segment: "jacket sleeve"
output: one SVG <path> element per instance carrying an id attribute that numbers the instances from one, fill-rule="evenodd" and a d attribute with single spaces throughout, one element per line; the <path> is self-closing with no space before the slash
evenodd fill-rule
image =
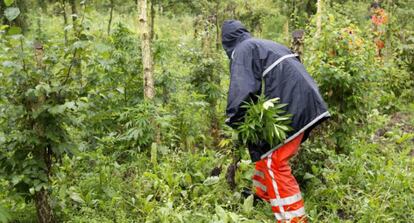
<path id="1" fill-rule="evenodd" d="M 237 128 L 239 122 L 243 121 L 245 113 L 245 109 L 242 109 L 241 107 L 245 101 L 248 102 L 250 98 L 255 99 L 255 95 L 259 94 L 261 89 L 261 79 L 255 75 L 253 66 L 255 66 L 252 55 L 240 54 L 235 56 L 234 60 L 231 65 L 231 74 L 229 91 L 227 103 L 226 116 L 227 114 L 226 124 L 233 128 Z"/>

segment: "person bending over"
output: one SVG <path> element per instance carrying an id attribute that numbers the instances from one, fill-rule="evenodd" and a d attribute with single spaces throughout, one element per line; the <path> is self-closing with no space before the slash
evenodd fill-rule
<path id="1" fill-rule="evenodd" d="M 280 44 L 267 40 L 253 38 L 249 32 L 239 20 L 226 20 L 222 26 L 222 44 L 225 51 L 230 60 L 230 71 L 231 75 L 226 112 L 227 118 L 225 123 L 236 129 L 238 123 L 242 122 L 246 111 L 240 105 L 255 98 L 262 92 L 262 79 L 264 83 L 264 93 L 267 99 L 280 98 L 280 102 L 288 104 L 285 108 L 287 112 L 293 115 L 291 125 L 293 131 L 289 132 L 286 140 L 280 145 L 272 148 L 265 142 L 247 146 L 252 160 L 255 164 L 255 170 L 253 178 L 253 183 L 257 196 L 271 204 L 277 222 L 305 222 L 306 220 L 303 200 L 298 183 L 292 174 L 288 161 L 298 151 L 300 144 L 306 140 L 311 130 L 330 116 L 327 107 L 320 94 L 316 84 L 296 55 L 288 48 Z"/>

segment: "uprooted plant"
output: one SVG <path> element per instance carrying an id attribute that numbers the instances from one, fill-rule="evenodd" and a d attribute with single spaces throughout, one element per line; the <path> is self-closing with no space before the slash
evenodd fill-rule
<path id="1" fill-rule="evenodd" d="M 287 114 L 283 108 L 288 104 L 283 104 L 279 102 L 279 98 L 275 98 L 267 100 L 264 95 L 259 95 L 257 102 L 247 102 L 241 107 L 247 111 L 243 122 L 240 122 L 240 124 L 236 130 L 244 145 L 251 143 L 256 144 L 263 141 L 268 143 L 272 147 L 273 147 L 283 142 L 286 138 L 287 134 L 291 129 L 289 125 L 291 121 L 291 114 Z"/>

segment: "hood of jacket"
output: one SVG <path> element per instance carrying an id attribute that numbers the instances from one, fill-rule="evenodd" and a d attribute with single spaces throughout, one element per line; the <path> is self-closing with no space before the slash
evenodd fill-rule
<path id="1" fill-rule="evenodd" d="M 251 38 L 251 36 L 249 32 L 240 21 L 236 20 L 225 20 L 222 26 L 222 43 L 224 50 L 225 50 L 228 57 L 231 58 L 231 55 L 237 44 L 249 38 Z"/>

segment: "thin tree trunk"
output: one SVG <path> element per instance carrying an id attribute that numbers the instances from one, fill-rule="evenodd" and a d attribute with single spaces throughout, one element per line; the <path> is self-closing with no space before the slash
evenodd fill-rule
<path id="1" fill-rule="evenodd" d="M 203 23 L 203 27 L 204 31 L 202 35 L 202 49 L 206 57 L 209 57 L 211 53 L 211 35 L 210 22 L 208 18 L 209 17 L 205 17 Z"/>
<path id="2" fill-rule="evenodd" d="M 78 22 L 78 15 L 79 17 L 77 6 L 76 4 L 76 0 L 69 0 L 70 6 L 71 6 L 71 10 L 72 14 L 71 13 L 72 21 L 72 22 L 74 33 L 76 40 L 79 40 L 80 34 L 80 28 Z"/>
<path id="3" fill-rule="evenodd" d="M 68 22 L 66 10 L 66 0 L 62 0 L 62 11 L 64 26 L 64 42 L 66 47 L 68 43 L 68 33 L 66 28 L 68 24 Z"/>
<path id="4" fill-rule="evenodd" d="M 213 138 L 213 142 L 214 146 L 218 146 L 218 145 L 220 141 L 220 127 L 219 120 L 217 116 L 217 99 L 213 99 L 208 103 L 210 103 L 211 115 L 211 122 L 210 126 L 211 132 Z M 214 32 L 212 31 L 214 30 L 209 28 L 213 23 L 216 29 L 215 46 L 216 50 L 219 50 L 221 45 L 220 40 L 219 24 L 218 20 L 219 0 L 216 5 L 215 12 L 211 20 L 207 23 L 208 25 L 208 32 L 206 33 Z M 214 49 L 213 44 L 214 40 L 213 36 L 208 34 L 207 38 L 206 39 L 207 42 L 206 47 L 207 51 L 205 53 L 206 57 L 212 57 L 211 50 Z M 214 84 L 219 85 L 220 83 L 220 78 L 213 71 L 210 75 L 210 79 Z"/>
<path id="5" fill-rule="evenodd" d="M 287 20 L 283 27 L 284 39 L 286 46 L 290 41 L 290 35 L 289 28 L 290 24 L 289 20 Z"/>
<path id="6" fill-rule="evenodd" d="M 38 220 L 39 223 L 56 223 L 52 208 L 50 204 L 50 197 L 49 193 L 45 188 L 41 188 L 40 191 L 36 191 L 34 197 L 37 214 Z M 34 45 L 35 61 L 36 59 L 37 69 L 42 70 L 44 69 L 43 58 L 44 52 L 42 43 L 36 42 Z M 45 172 L 48 180 L 50 176 L 52 163 L 52 156 L 50 148 L 46 147 L 47 148 L 42 149 L 42 155 L 46 168 Z M 40 136 L 44 134 L 44 129 L 42 125 L 38 125 L 34 124 L 33 128 L 36 133 Z M 46 99 L 43 97 L 39 99 L 39 102 L 35 106 L 39 106 L 43 104 Z"/>
<path id="7" fill-rule="evenodd" d="M 155 14 L 154 1 L 156 0 L 151 0 L 150 3 L 150 40 L 152 41 L 154 38 L 154 32 L 155 18 Z"/>
<path id="8" fill-rule="evenodd" d="M 114 4 L 114 0 L 110 0 L 110 15 L 108 24 L 107 33 L 109 35 L 110 35 L 111 27 L 113 16 Z"/>
<path id="9" fill-rule="evenodd" d="M 322 20 L 323 4 L 323 0 L 317 0 L 317 10 L 316 17 L 317 15 L 316 20 L 316 31 L 315 36 L 317 39 L 320 35 L 322 27 Z"/>
<path id="10" fill-rule="evenodd" d="M 154 76 L 153 61 L 151 47 L 151 42 L 153 34 L 153 31 L 155 12 L 152 15 L 153 6 L 151 6 L 151 17 L 149 22 L 147 14 L 148 16 L 147 8 L 148 4 L 147 0 L 139 0 L 138 11 L 140 11 L 140 15 L 139 20 L 141 28 L 141 41 L 142 59 L 144 78 L 144 99 L 147 100 L 152 101 L 155 96 L 154 80 Z M 161 138 L 159 126 L 156 124 L 154 119 L 150 120 L 155 127 L 155 144 L 161 144 Z M 154 3 L 150 0 L 150 3 L 153 4 Z"/>
<path id="11" fill-rule="evenodd" d="M 202 28 L 205 31 L 201 33 L 202 42 L 203 58 L 212 58 L 214 55 L 214 51 L 220 46 L 217 46 L 217 38 L 219 38 L 218 33 L 218 25 L 217 16 L 218 12 L 217 13 L 217 8 L 209 10 L 211 12 L 209 16 L 204 15 L 201 20 Z M 220 139 L 220 127 L 219 120 L 217 116 L 217 99 L 213 98 L 207 100 L 210 106 L 210 133 L 213 138 L 213 142 L 214 146 L 218 146 Z M 208 76 L 209 81 L 215 84 L 220 85 L 220 78 L 216 76 L 215 72 L 209 72 L 209 73 L 204 74 Z M 216 36 L 214 36 L 214 28 L 216 33 Z M 215 10 L 216 12 L 212 11 Z"/>
<path id="12" fill-rule="evenodd" d="M 76 0 L 70 0 L 70 2 L 72 13 L 72 20 L 75 38 L 75 41 L 79 41 L 80 39 L 81 31 L 81 27 L 79 23 L 78 17 L 79 15 L 76 3 Z M 83 86 L 82 73 L 82 65 L 80 56 L 81 50 L 76 50 L 74 53 L 74 58 L 73 63 L 74 61 L 74 67 L 76 71 L 76 75 L 81 84 L 81 86 Z M 81 20 L 80 24 L 82 22 Z"/>
<path id="13" fill-rule="evenodd" d="M 54 216 L 53 211 L 51 207 L 49 202 L 50 200 L 48 191 L 43 188 L 41 190 L 36 192 L 35 195 L 35 204 L 37 211 L 38 222 L 41 223 L 54 223 L 56 222 Z"/>
<path id="14" fill-rule="evenodd" d="M 44 36 L 42 34 L 42 13 L 39 13 L 37 16 L 36 20 L 37 20 L 36 38 L 38 40 L 42 40 Z"/>
<path id="15" fill-rule="evenodd" d="M 293 30 L 296 29 L 296 11 L 297 5 L 295 0 L 292 0 L 291 10 L 292 10 L 289 16 L 290 17 L 289 20 L 290 20 L 289 23 L 290 27 L 289 25 L 289 30 Z"/>
<path id="16" fill-rule="evenodd" d="M 54 223 L 56 222 L 52 207 L 51 208 L 50 201 L 50 195 L 48 191 L 44 188 L 41 188 L 40 191 L 36 191 L 35 193 L 35 197 L 34 197 L 37 214 L 38 220 L 39 223 Z M 47 180 L 49 181 L 50 177 L 52 162 L 52 156 L 50 148 L 46 147 L 42 152 L 43 152 L 43 158 L 45 163 L 46 169 L 45 171 L 47 176 Z M 44 129 L 40 126 L 35 124 L 34 129 L 38 134 L 42 134 L 44 133 Z M 38 102 L 40 104 L 44 103 L 45 98 L 44 98 Z M 37 63 L 41 64 L 41 62 Z"/>
<path id="17" fill-rule="evenodd" d="M 139 0 L 138 6 L 140 9 L 140 15 L 139 20 L 141 27 L 141 40 L 142 56 L 142 60 L 144 76 L 144 98 L 151 100 L 154 98 L 155 94 L 154 88 L 153 71 L 153 62 L 151 50 L 150 27 L 148 23 L 147 14 L 147 0 Z"/>
<path id="18" fill-rule="evenodd" d="M 76 5 L 76 0 L 70 0 L 70 2 L 72 13 L 72 17 L 73 25 L 75 26 L 78 15 L 78 13 Z"/>
<path id="19" fill-rule="evenodd" d="M 196 39 L 199 37 L 199 28 L 201 21 L 202 23 L 202 18 L 200 16 L 196 16 L 193 23 L 194 30 L 194 34 L 193 38 Z"/>
<path id="20" fill-rule="evenodd" d="M 76 2 L 76 0 L 69 0 L 70 6 L 71 6 L 71 10 L 72 14 L 71 13 L 72 21 L 72 22 L 74 33 L 76 40 L 78 40 L 80 35 L 80 28 L 78 22 L 78 16 L 79 16 L 77 7 Z"/>
<path id="21" fill-rule="evenodd" d="M 220 50 L 221 46 L 220 28 L 219 12 L 220 8 L 220 1 L 217 1 L 216 3 L 215 14 L 215 18 L 216 34 L 216 50 Z"/>
<path id="22" fill-rule="evenodd" d="M 20 38 L 20 46 L 21 54 L 24 55 L 24 45 L 23 38 Z M 27 74 L 27 69 L 26 62 L 24 58 L 26 57 L 22 56 L 21 59 L 22 61 L 23 69 Z"/>
<path id="23" fill-rule="evenodd" d="M 43 45 L 39 42 L 35 42 L 34 46 L 35 54 L 35 58 L 37 66 L 38 69 L 42 69 L 44 68 L 43 59 Z"/>

